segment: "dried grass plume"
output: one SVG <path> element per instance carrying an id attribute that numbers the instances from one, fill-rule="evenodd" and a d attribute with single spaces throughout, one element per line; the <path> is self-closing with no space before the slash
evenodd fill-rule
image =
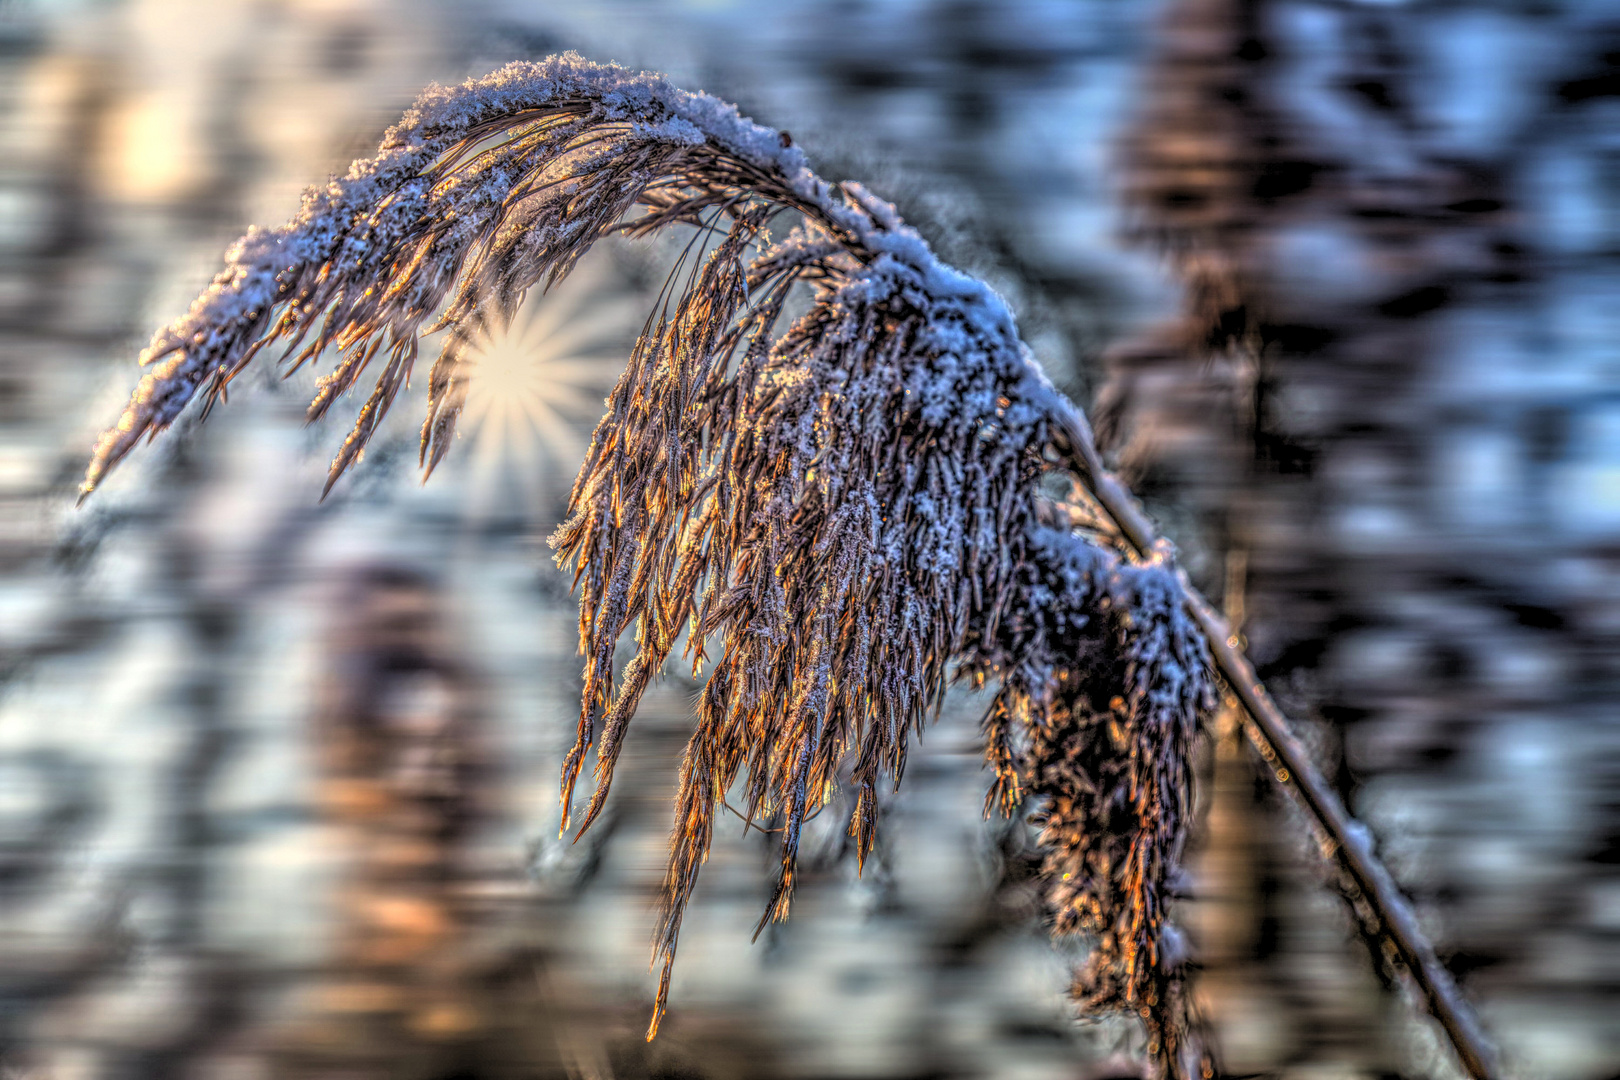
<path id="1" fill-rule="evenodd" d="M 677 649 L 706 679 L 681 770 L 657 955 L 664 965 L 650 1037 L 662 1015 L 683 914 L 711 844 L 718 802 L 739 786 L 746 815 L 781 823 L 778 882 L 760 923 L 785 917 L 794 888 L 800 826 L 846 783 L 857 789 L 850 829 L 863 860 L 872 843 L 878 787 L 900 783 L 909 743 L 955 678 L 1000 686 L 984 725 L 994 808 L 1034 810 L 1043 827 L 1045 892 L 1055 932 L 1088 934 L 1096 945 L 1074 991 L 1084 1009 L 1126 1009 L 1145 1018 L 1158 1068 L 1177 1077 L 1211 1074 L 1182 985 L 1186 957 L 1165 910 L 1190 810 L 1189 747 L 1214 694 L 1205 640 L 1185 612 L 1181 582 L 1160 556 L 1142 559 L 1084 507 L 1052 506 L 1037 490 L 1058 449 L 1088 437 L 1083 416 L 1049 384 L 991 289 L 941 263 L 892 208 L 857 185 L 822 182 L 785 135 L 753 124 L 716 99 L 569 54 L 425 94 L 370 158 L 305 197 L 302 211 L 283 228 L 249 231 L 209 290 L 141 355 L 149 369 L 120 421 L 98 444 L 83 487 L 88 494 L 141 438 L 167 427 L 195 397 L 210 406 L 264 347 L 280 344 L 288 367 L 333 358 L 308 414 L 318 419 L 369 370 L 376 377 L 327 483 L 352 466 L 413 370 L 423 334 L 445 334 L 430 373 L 420 455 L 428 471 L 446 454 L 467 393 L 467 343 L 510 316 L 531 287 L 557 282 L 598 238 L 690 226 L 694 237 L 611 394 L 552 545 L 576 578 L 586 679 L 576 741 L 562 775 L 564 807 L 594 750 L 594 790 L 579 830 L 600 813 L 640 698 Z M 616 645 L 633 630 L 634 658 L 616 671 Z M 794 288 L 811 293 L 803 315 L 784 316 Z"/>

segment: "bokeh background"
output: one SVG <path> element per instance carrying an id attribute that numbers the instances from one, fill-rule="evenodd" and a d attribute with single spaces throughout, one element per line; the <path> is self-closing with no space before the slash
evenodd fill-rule
<path id="1" fill-rule="evenodd" d="M 601 0 L 0 0 L 0 1012 L 0 1074 L 11 1080 L 564 1077 L 1110 1077 L 1138 1075 L 1139 1033 L 1125 1020 L 1074 1020 L 1061 992 L 1082 945 L 1047 942 L 1027 888 L 1032 854 L 1023 825 L 984 820 L 974 700 L 955 696 L 915 756 L 864 878 L 854 876 L 835 826 L 820 830 L 792 922 L 748 943 L 766 888 L 771 839 L 736 828 L 718 843 L 685 930 L 669 1022 L 651 1048 L 640 1042 L 654 984 L 646 966 L 674 772 L 694 685 L 673 674 L 644 704 L 608 816 L 578 845 L 557 839 L 556 779 L 578 704 L 572 605 L 544 545 L 605 392 L 661 279 L 667 251 L 654 244 L 606 248 L 485 348 L 461 447 L 427 486 L 417 482 L 411 409 L 324 503 L 317 494 L 343 425 L 303 426 L 310 376 L 246 378 L 227 406 L 137 454 L 84 510 L 71 505 L 88 447 L 134 383 L 139 346 L 190 302 L 246 225 L 284 221 L 303 189 L 368 151 L 421 87 L 566 49 L 668 73 L 792 134 L 826 176 L 858 178 L 897 203 L 948 259 L 996 284 L 1056 380 L 1094 410 L 1116 460 L 1177 539 L 1197 580 L 1241 626 L 1256 662 L 1379 845 L 1521 1078 L 1595 1080 L 1620 1074 L 1620 9 L 1605 0 Z M 1223 719 L 1208 739 L 1191 895 L 1184 904 L 1229 1073 L 1318 1079 L 1456 1075 L 1433 1027 L 1372 968 L 1304 830 Z"/>

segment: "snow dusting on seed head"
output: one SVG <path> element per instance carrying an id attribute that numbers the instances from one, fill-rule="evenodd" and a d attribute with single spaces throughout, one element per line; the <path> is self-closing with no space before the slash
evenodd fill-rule
<path id="1" fill-rule="evenodd" d="M 334 346 L 342 357 L 310 408 L 319 417 L 386 345 L 385 367 L 332 471 L 334 481 L 354 460 L 411 370 L 422 323 L 451 302 L 438 327 L 453 326 L 434 374 L 444 383 L 465 348 L 469 327 L 509 304 L 544 276 L 560 277 L 602 232 L 611 229 L 642 195 L 719 156 L 733 168 L 766 174 L 801 199 L 832 204 L 831 188 L 808 171 L 802 152 L 713 97 L 676 90 L 663 77 L 590 62 L 570 53 L 535 63 L 515 63 L 456 88 L 431 87 L 386 135 L 375 157 L 355 162 L 344 176 L 306 191 L 300 212 L 283 227 L 251 230 L 227 251 L 226 266 L 185 316 L 155 334 L 139 361 L 149 367 L 124 414 L 95 448 L 82 489 L 87 495 L 138 441 L 169 426 L 200 391 L 211 403 L 264 346 L 282 340 L 295 367 Z M 479 153 L 479 143 L 493 138 L 501 144 Z"/>
<path id="2" fill-rule="evenodd" d="M 306 195 L 299 215 L 280 229 L 251 231 L 230 250 L 215 283 L 141 355 L 150 368 L 118 424 L 98 444 L 83 487 L 87 494 L 141 437 L 167 428 L 198 393 L 210 404 L 267 344 L 283 343 L 292 368 L 334 353 L 309 412 L 319 418 L 371 368 L 377 379 L 330 471 L 329 488 L 356 459 L 412 371 L 423 334 L 445 333 L 429 377 L 421 459 L 430 471 L 448 449 L 468 391 L 467 346 L 491 323 L 509 319 L 529 288 L 561 279 L 597 239 L 688 226 L 700 230 L 611 393 L 552 545 L 578 587 L 585 686 L 575 745 L 563 767 L 564 812 L 593 749 L 595 785 L 580 832 L 601 812 L 639 699 L 678 647 L 706 680 L 681 771 L 657 956 L 664 964 L 650 1038 L 665 1005 L 681 921 L 712 840 L 719 800 L 741 781 L 748 818 L 780 823 L 778 883 L 761 923 L 785 917 L 795 885 L 800 826 L 845 784 L 855 790 L 851 830 L 863 861 L 873 842 L 879 786 L 899 784 L 909 745 L 954 679 L 1001 686 L 983 726 L 995 781 L 989 803 L 1010 813 L 1034 799 L 1046 849 L 1046 896 L 1056 931 L 1086 933 L 1098 942 L 1074 992 L 1084 1006 L 1127 1009 L 1144 1017 L 1162 1070 L 1189 1075 L 1183 1034 L 1191 1021 L 1165 907 L 1188 817 L 1190 744 L 1213 698 L 1206 652 L 1168 568 L 1135 560 L 1103 531 L 1059 523 L 1038 490 L 1048 448 L 1085 425 L 1036 364 L 1004 302 L 984 284 L 943 264 L 891 206 L 856 184 L 826 184 L 785 136 L 741 117 L 733 106 L 644 75 L 566 55 L 425 93 L 372 157 Z M 622 671 L 615 665 L 621 636 L 633 628 L 637 647 Z M 805 312 L 783 327 L 793 291 L 812 293 Z"/>

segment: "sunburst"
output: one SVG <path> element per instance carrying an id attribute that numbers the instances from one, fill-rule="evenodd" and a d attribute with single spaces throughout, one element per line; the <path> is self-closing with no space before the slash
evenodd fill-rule
<path id="1" fill-rule="evenodd" d="M 470 521 L 483 521 L 495 516 L 529 518 L 549 507 L 563 480 L 575 473 L 584 454 L 590 426 L 601 413 L 604 397 L 625 364 L 624 342 L 634 337 L 637 301 L 625 295 L 606 259 L 589 259 L 565 282 L 545 293 L 531 295 L 506 327 L 482 332 L 464 356 L 469 383 L 466 402 L 458 426 L 472 444 L 467 460 L 466 513 Z M 514 505 L 501 507 L 502 498 L 511 498 Z"/>

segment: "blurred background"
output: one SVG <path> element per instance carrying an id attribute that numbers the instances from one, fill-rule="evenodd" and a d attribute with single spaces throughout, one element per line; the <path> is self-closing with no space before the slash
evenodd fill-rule
<path id="1" fill-rule="evenodd" d="M 1139 1075 L 1140 1033 L 1122 1019 L 1074 1021 L 1062 993 L 1081 945 L 1053 946 L 1037 925 L 1024 826 L 983 820 L 976 701 L 954 696 L 915 756 L 864 878 L 854 876 L 835 825 L 818 832 L 792 921 L 749 943 L 772 861 L 768 836 L 723 834 L 688 916 L 664 1034 L 642 1044 L 654 982 L 646 969 L 674 775 L 694 685 L 672 675 L 646 701 L 608 814 L 579 845 L 557 840 L 556 780 L 578 708 L 573 606 L 545 546 L 597 411 L 668 265 L 659 245 L 606 246 L 483 351 L 459 450 L 427 486 L 417 482 L 412 409 L 324 503 L 319 486 L 345 425 L 303 426 L 310 376 L 245 378 L 227 406 L 136 454 L 84 510 L 71 507 L 87 451 L 137 379 L 133 358 L 153 330 L 182 312 L 247 225 L 285 221 L 304 187 L 366 154 L 421 87 L 563 50 L 663 71 L 793 135 L 825 176 L 858 178 L 897 203 L 947 259 L 995 283 L 1056 380 L 1092 408 L 1116 462 L 1175 536 L 1197 581 L 1243 629 L 1255 661 L 1391 864 L 1520 1078 L 1599 1080 L 1620 1075 L 1620 9 L 1605 0 L 600 0 L 0 0 L 0 1075 L 10 1080 L 565 1077 L 1090 1078 Z M 1208 741 L 1191 897 L 1183 902 L 1229 1073 L 1315 1079 L 1456 1076 L 1436 1031 L 1371 965 L 1299 822 L 1223 718 Z"/>

